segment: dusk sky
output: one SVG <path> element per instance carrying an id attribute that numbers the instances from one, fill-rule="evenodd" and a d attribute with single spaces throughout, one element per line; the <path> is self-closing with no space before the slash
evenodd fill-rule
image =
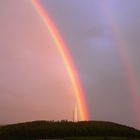
<path id="1" fill-rule="evenodd" d="M 56 26 L 71 55 L 73 61 L 77 70 L 83 88 L 90 120 L 96 120 L 111 121 L 135 127 L 140 129 L 140 73 L 140 54 L 140 0 L 39 0 L 40 3 L 47 12 Z M 49 32 L 38 13 L 37 13 L 30 0 L 11 0 L 1 0 L 0 3 L 0 84 L 0 124 L 12 123 L 25 121 L 38 120 L 61 120 L 66 119 L 71 120 L 76 100 L 71 82 L 62 59 Z"/>

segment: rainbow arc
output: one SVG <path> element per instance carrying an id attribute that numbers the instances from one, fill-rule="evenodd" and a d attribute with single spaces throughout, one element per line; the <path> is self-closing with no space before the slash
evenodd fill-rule
<path id="1" fill-rule="evenodd" d="M 31 0 L 32 4 L 36 10 L 39 16 L 41 17 L 44 24 L 48 30 L 59 52 L 67 70 L 69 76 L 71 80 L 71 82 L 73 86 L 74 91 L 77 102 L 79 112 L 80 120 L 88 120 L 88 114 L 85 101 L 84 93 L 82 89 L 78 75 L 75 67 L 73 63 L 72 59 L 66 46 L 63 40 L 58 31 L 58 30 L 49 16 L 46 10 L 45 11 L 41 5 L 38 0 Z"/>
<path id="2" fill-rule="evenodd" d="M 122 61 L 123 66 L 126 76 L 127 83 L 131 94 L 132 102 L 133 100 L 133 105 L 134 113 L 135 113 L 138 124 L 136 125 L 140 125 L 140 118 L 139 120 L 140 114 L 140 109 L 139 111 L 140 103 L 140 98 L 138 89 L 137 84 L 137 82 L 135 78 L 133 69 L 130 63 L 129 55 L 126 45 L 126 43 L 121 34 L 121 32 L 118 25 L 116 20 L 114 16 L 113 17 L 113 12 L 111 11 L 109 6 L 107 2 L 108 1 L 102 1 L 104 2 L 100 5 L 102 14 L 105 16 L 108 22 L 108 26 L 109 25 L 112 32 L 112 36 L 113 36 L 115 42 L 118 49 L 118 52 Z"/>

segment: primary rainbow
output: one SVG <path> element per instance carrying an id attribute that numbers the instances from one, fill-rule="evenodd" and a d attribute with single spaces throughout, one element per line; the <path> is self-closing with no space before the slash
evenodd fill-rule
<path id="1" fill-rule="evenodd" d="M 69 53 L 66 47 L 66 46 L 63 41 L 62 38 L 59 33 L 57 29 L 52 21 L 45 10 L 42 7 L 38 1 L 39 0 L 31 0 L 32 4 L 42 19 L 44 21 L 45 25 L 49 31 L 52 38 L 55 43 L 56 46 L 58 50 L 59 51 L 62 58 L 66 67 L 67 71 L 72 83 L 75 95 L 76 98 L 79 111 L 80 120 L 88 120 L 88 115 L 85 100 L 84 93 L 81 86 L 79 78 L 73 63 Z"/>

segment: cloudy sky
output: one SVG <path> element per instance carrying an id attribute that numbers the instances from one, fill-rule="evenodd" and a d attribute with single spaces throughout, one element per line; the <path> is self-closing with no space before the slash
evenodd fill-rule
<path id="1" fill-rule="evenodd" d="M 140 69 L 139 57 L 140 49 L 140 38 L 140 12 L 139 8 L 140 4 L 139 0 L 85 0 L 40 0 L 41 5 L 42 5 L 56 25 L 71 55 L 80 77 L 85 94 L 86 101 L 90 119 L 95 120 L 103 120 L 112 121 L 140 128 L 139 119 L 139 104 L 140 100 L 138 98 L 140 95 L 140 77 L 139 73 Z M 37 13 L 29 0 L 20 1 L 16 0 L 11 1 L 7 0 L 0 0 L 0 78 L 0 110 L 1 114 L 0 121 L 1 124 L 41 119 L 53 119 L 57 120 L 62 119 L 72 119 L 72 113 L 75 103 L 75 98 L 69 77 L 68 77 L 65 66 L 57 49 L 52 39 L 41 18 Z M 134 93 L 131 88 L 136 88 Z M 138 99 L 136 104 L 134 98 Z"/>

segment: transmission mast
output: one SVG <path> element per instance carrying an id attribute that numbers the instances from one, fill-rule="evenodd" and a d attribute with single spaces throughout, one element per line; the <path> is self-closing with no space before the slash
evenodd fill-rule
<path id="1" fill-rule="evenodd" d="M 75 105 L 73 113 L 73 122 L 77 122 L 78 120 L 78 110 L 77 105 Z"/>

